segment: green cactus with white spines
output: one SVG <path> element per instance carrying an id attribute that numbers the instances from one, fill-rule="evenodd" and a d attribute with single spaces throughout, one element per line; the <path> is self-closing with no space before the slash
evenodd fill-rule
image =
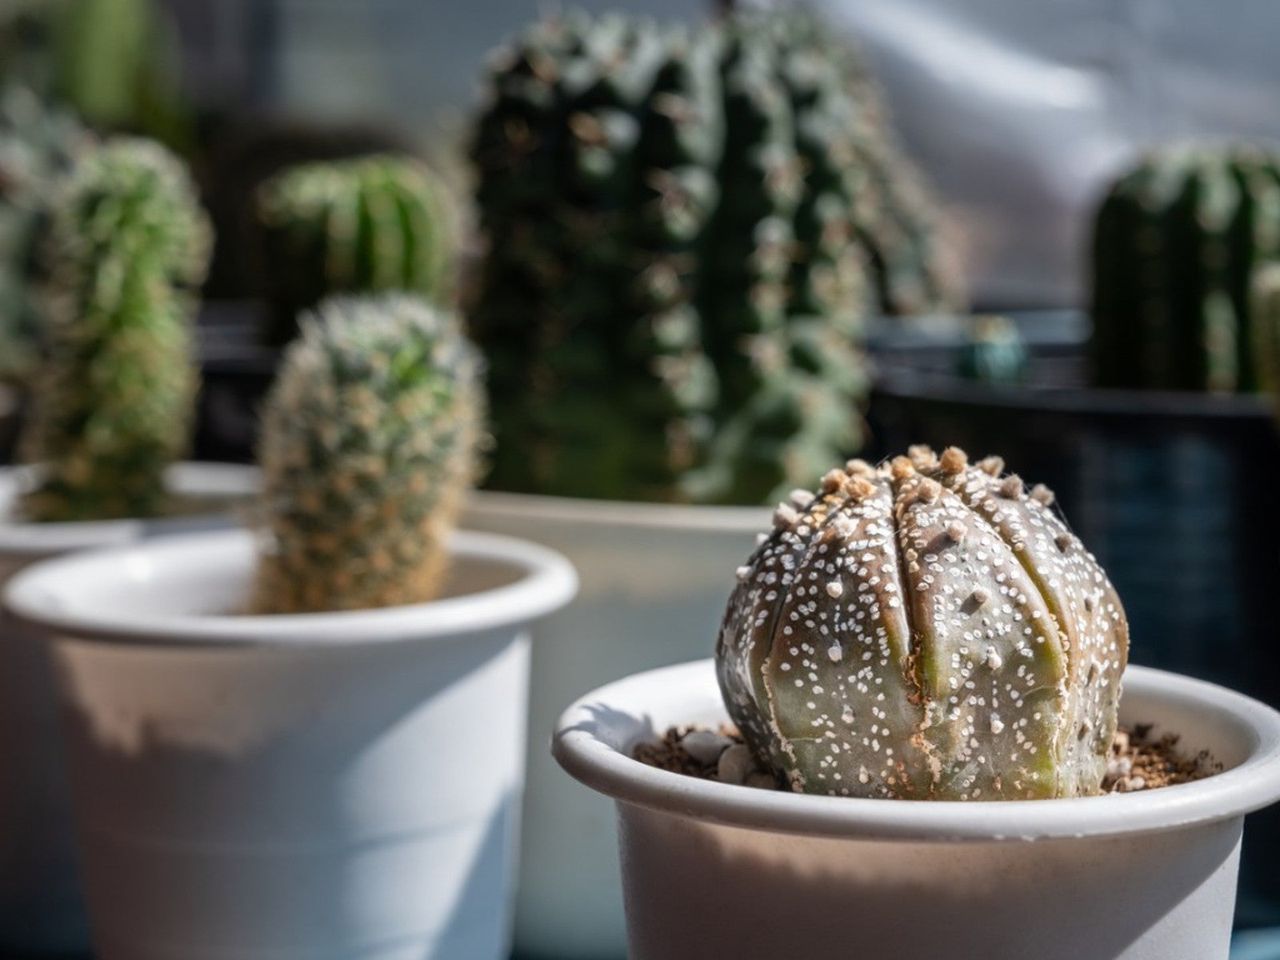
<path id="1" fill-rule="evenodd" d="M 307 164 L 288 169 L 265 183 L 258 192 L 257 213 L 262 230 L 268 291 L 273 310 L 272 340 L 284 344 L 296 334 L 298 314 L 331 295 L 401 291 L 439 300 L 448 295 L 456 247 L 454 215 L 445 185 L 424 164 L 408 156 L 376 155 L 341 161 Z"/>
<path id="2" fill-rule="evenodd" d="M 478 450 L 485 433 L 481 362 L 453 314 L 414 296 L 390 294 L 377 297 L 333 298 L 303 317 L 301 335 L 287 350 L 279 377 L 266 402 L 258 457 L 263 473 L 262 511 L 267 543 L 259 564 L 253 607 L 260 613 L 289 613 L 373 608 L 428 601 L 436 593 L 445 562 L 445 540 L 476 471 Z"/>
<path id="3" fill-rule="evenodd" d="M 187 450 L 198 378 L 193 356 L 193 319 L 197 290 L 207 268 L 211 231 L 183 162 L 152 141 L 120 138 L 91 151 L 76 164 L 55 200 L 48 245 L 49 284 L 43 312 L 47 359 L 32 382 L 32 413 L 20 443 L 25 460 L 41 465 L 41 483 L 23 500 L 24 513 L 39 521 L 82 520 L 155 515 L 166 508 L 163 471 Z"/>
<path id="4" fill-rule="evenodd" d="M 962 451 L 951 447 L 940 457 L 926 448 L 876 469 L 858 460 L 828 473 L 817 492 L 798 491 L 775 512 L 774 529 L 739 571 L 717 643 L 717 671 L 726 706 L 759 760 L 797 791 L 847 796 L 948 800 L 1028 799 L 1099 793 L 1116 724 L 1121 677 L 1127 661 L 1128 629 L 1121 603 L 1102 570 L 1051 508 L 1052 494 L 1040 486 L 1029 491 L 993 457 L 971 467 Z"/>
<path id="5" fill-rule="evenodd" d="M 1249 146 L 1180 146 L 1154 151 L 1113 185 L 1099 211 L 1093 239 L 1093 354 L 1097 383 L 1107 387 L 1249 392 L 1260 388 L 1260 374 L 1250 302 L 1250 279 L 1261 264 L 1280 255 L 1280 156 Z"/>
<path id="6" fill-rule="evenodd" d="M 30 374 L 38 355 L 39 329 L 37 301 L 40 268 L 38 249 L 49 219 L 49 202 L 56 181 L 91 143 L 90 135 L 72 115 L 47 104 L 29 87 L 16 83 L 0 86 L 0 380 L 21 380 Z"/>
<path id="7" fill-rule="evenodd" d="M 498 54 L 489 73 L 489 100 L 477 123 L 472 154 L 479 172 L 477 199 L 488 246 L 469 319 L 490 360 L 497 447 L 490 484 L 503 489 L 594 497 L 659 500 L 759 500 L 772 490 L 815 478 L 807 467 L 857 449 L 862 429 L 856 411 L 867 390 L 858 338 L 868 310 L 922 308 L 949 298 L 931 253 L 919 252 L 930 276 L 907 285 L 905 260 L 878 245 L 881 237 L 908 238 L 916 250 L 931 249 L 927 230 L 895 219 L 893 203 L 868 204 L 865 195 L 894 180 L 902 160 L 888 147 L 860 142 L 883 136 L 879 105 L 836 42 L 826 45 L 804 16 L 739 15 L 708 29 L 666 28 L 644 20 L 572 12 L 543 20 Z M 754 431 L 775 454 L 743 472 L 741 435 Z M 838 430 L 817 429 L 809 412 L 821 404 L 841 412 Z M 866 166 L 893 158 L 873 176 Z M 819 451 L 815 457 L 786 455 L 797 450 Z M 899 264 L 881 275 L 877 264 Z"/>

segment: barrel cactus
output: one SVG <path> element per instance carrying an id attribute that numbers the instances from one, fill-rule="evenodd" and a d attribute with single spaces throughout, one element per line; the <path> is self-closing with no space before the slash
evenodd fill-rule
<path id="1" fill-rule="evenodd" d="M 24 499 L 24 511 L 35 521 L 77 520 L 154 515 L 165 508 L 163 471 L 187 449 L 198 378 L 192 355 L 194 295 L 207 267 L 211 233 L 184 164 L 152 141 L 121 138 L 90 151 L 72 170 L 55 203 L 49 235 L 49 285 L 43 316 L 47 358 L 32 383 L 32 413 L 20 443 L 25 459 L 41 464 L 41 484 Z"/>
<path id="2" fill-rule="evenodd" d="M 774 489 L 816 478 L 826 463 L 857 448 L 862 434 L 857 409 L 867 387 L 858 340 L 866 313 L 928 310 L 955 298 L 927 202 L 888 134 L 880 102 L 851 53 L 806 15 L 738 14 L 711 28 L 671 28 L 625 17 L 568 13 L 543 20 L 495 56 L 473 142 L 481 222 L 487 245 L 469 317 L 489 360 L 497 447 L 490 484 L 506 490 L 645 500 L 759 501 Z"/>
<path id="3" fill-rule="evenodd" d="M 773 529 L 739 571 L 718 640 L 717 669 L 725 704 L 757 758 L 796 791 L 865 797 L 953 800 L 1025 799 L 1099 793 L 1116 725 L 1121 678 L 1127 660 L 1128 632 L 1122 605 L 1103 571 L 1051 508 L 1052 494 L 1040 485 L 1029 490 L 993 456 L 971 466 L 963 452 L 951 447 L 941 455 L 920 446 L 878 468 L 857 460 L 826 474 L 817 492 L 797 491 L 775 511 Z"/>
<path id="4" fill-rule="evenodd" d="M 284 171 L 261 186 L 256 207 L 262 230 L 269 297 L 273 308 L 272 340 L 285 343 L 296 334 L 298 314 L 332 294 L 400 291 L 440 299 L 451 283 L 455 244 L 453 216 L 445 186 L 426 166 L 413 158 L 393 155 L 375 155 L 348 160 L 305 164 Z"/>
<path id="5" fill-rule="evenodd" d="M 410 295 L 388 294 L 375 297 L 333 298 L 303 317 L 300 337 L 287 349 L 279 377 L 266 402 L 259 451 L 264 487 L 262 508 L 267 545 L 260 560 L 253 604 L 259 613 L 287 613 L 370 608 L 426 601 L 435 594 L 444 564 L 444 542 L 476 468 L 478 446 L 484 434 L 480 360 L 452 314 Z"/>
<path id="6" fill-rule="evenodd" d="M 1098 384 L 1110 387 L 1253 392 L 1261 383 L 1250 302 L 1250 278 L 1261 263 L 1280 254 L 1280 157 L 1252 147 L 1181 146 L 1152 152 L 1112 187 L 1098 214 L 1093 243 L 1093 353 Z"/>
<path id="7" fill-rule="evenodd" d="M 38 326 L 36 296 L 40 266 L 39 241 L 48 222 L 48 206 L 56 180 L 68 170 L 76 157 L 89 145 L 90 137 L 74 116 L 43 101 L 31 88 L 14 82 L 0 88 L 0 380 L 21 380 L 29 373 L 38 353 Z"/>

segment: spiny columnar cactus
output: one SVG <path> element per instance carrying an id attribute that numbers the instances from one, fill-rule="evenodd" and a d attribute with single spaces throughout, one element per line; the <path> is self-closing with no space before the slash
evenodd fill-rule
<path id="1" fill-rule="evenodd" d="M 270 540 L 259 564 L 255 605 L 258 612 L 283 613 L 379 607 L 426 601 L 435 593 L 444 562 L 444 541 L 476 469 L 477 447 L 483 433 L 483 402 L 479 356 L 464 337 L 456 317 L 415 297 L 395 294 L 372 298 L 335 298 L 303 318 L 301 336 L 289 348 L 265 409 L 258 458 L 264 474 L 263 514 Z"/>
<path id="2" fill-rule="evenodd" d="M 904 162 L 886 143 L 880 106 L 845 51 L 802 16 L 740 15 L 716 27 L 690 31 L 622 17 L 572 13 L 541 21 L 493 59 L 488 104 L 477 122 L 473 154 L 479 173 L 478 200 L 488 247 L 470 315 L 490 362 L 497 450 L 490 483 L 504 489 L 628 499 L 757 501 L 779 485 L 813 480 L 829 461 L 858 447 L 862 427 L 855 412 L 866 386 L 857 339 L 867 309 L 923 309 L 950 296 L 936 263 L 925 207 L 899 174 Z"/>
<path id="3" fill-rule="evenodd" d="M 1101 386 L 1250 392 L 1260 386 L 1250 306 L 1250 278 L 1259 264 L 1280 254 L 1280 158 L 1251 147 L 1177 147 L 1152 153 L 1112 187 L 1097 216 L 1093 246 L 1093 352 L 1097 381 Z"/>
<path id="4" fill-rule="evenodd" d="M 258 196 L 258 216 L 263 229 L 267 276 L 275 316 L 272 337 L 276 343 L 285 343 L 296 334 L 298 312 L 312 307 L 331 294 L 401 291 L 441 299 L 451 282 L 455 244 L 447 188 L 425 165 L 409 157 L 379 155 L 338 162 L 308 164 L 288 169 L 263 185 Z"/>
<path id="5" fill-rule="evenodd" d="M 33 383 L 33 411 L 22 440 L 25 459 L 42 464 L 42 483 L 24 502 L 25 511 L 36 520 L 73 520 L 152 515 L 165 508 L 162 472 L 187 449 L 197 378 L 192 356 L 192 319 L 196 290 L 207 266 L 210 230 L 182 161 L 151 141 L 118 138 L 88 153 L 74 168 L 56 201 L 49 239 L 50 286 L 44 311 L 47 360 Z"/>
<path id="6" fill-rule="evenodd" d="M 1121 676 L 1127 660 L 1128 632 L 1122 605 L 1102 570 L 1051 509 L 1052 494 L 1040 485 L 1030 491 L 993 456 L 972 467 L 962 451 L 951 447 L 940 456 L 921 446 L 877 469 L 857 460 L 827 474 L 817 492 L 797 491 L 776 509 L 773 530 L 739 571 L 717 645 L 718 675 L 726 706 L 759 760 L 801 792 L 910 799 L 1015 799 L 1086 795 L 1099 791 L 1116 723 Z"/>
<path id="7" fill-rule="evenodd" d="M 25 378 L 37 356 L 38 326 L 34 291 L 39 273 L 38 246 L 48 219 L 48 204 L 54 183 L 89 144 L 89 136 L 71 115 L 46 105 L 31 89 L 18 83 L 0 87 L 0 380 Z"/>

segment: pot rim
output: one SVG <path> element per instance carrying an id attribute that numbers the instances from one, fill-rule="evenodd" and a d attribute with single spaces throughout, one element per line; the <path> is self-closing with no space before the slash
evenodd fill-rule
<path id="1" fill-rule="evenodd" d="M 152 612 L 147 609 L 95 608 L 82 597 L 112 590 L 83 591 L 85 582 L 126 585 L 162 594 L 171 584 L 208 577 L 210 571 L 251 567 L 256 561 L 256 537 L 250 530 L 232 530 L 166 536 L 121 547 L 83 552 L 40 562 L 17 573 L 8 583 L 1 598 L 13 617 L 55 635 L 123 645 L 246 646 L 331 646 L 439 639 L 536 620 L 569 602 L 577 591 L 577 574 L 568 560 L 553 550 L 521 540 L 493 534 L 456 532 L 449 538 L 449 551 L 454 560 L 489 562 L 519 569 L 514 581 L 430 602 L 369 610 L 269 615 Z"/>
<path id="2" fill-rule="evenodd" d="M 27 559 L 63 552 L 111 546 L 135 540 L 146 530 L 162 531 L 168 526 L 177 526 L 220 516 L 223 512 L 182 516 L 40 523 L 12 520 L 7 507 L 12 498 L 32 483 L 39 471 L 39 465 L 0 466 L 0 554 Z M 260 486 L 260 470 L 250 465 L 208 461 L 191 461 L 174 464 L 166 470 L 165 483 L 170 493 L 177 496 L 219 498 L 248 498 L 257 493 Z"/>
<path id="3" fill-rule="evenodd" d="M 651 767 L 619 752 L 602 738 L 609 712 L 648 718 L 657 693 L 666 701 L 690 699 L 696 692 L 702 704 L 716 683 L 713 660 L 705 659 L 637 674 L 590 692 L 567 709 L 557 722 L 551 753 L 572 777 L 615 800 L 667 813 L 728 825 L 792 834 L 924 842 L 1043 840 L 1158 832 L 1229 819 L 1262 808 L 1280 798 L 1280 712 L 1246 696 L 1210 683 L 1156 669 L 1129 666 L 1124 679 L 1126 692 L 1187 707 L 1205 715 L 1215 712 L 1247 745 L 1247 758 L 1236 767 L 1197 781 L 1152 790 L 1070 799 L 943 802 L 821 796 L 767 790 L 710 781 Z"/>
<path id="4" fill-rule="evenodd" d="M 639 528 L 677 529 L 710 532 L 755 533 L 769 529 L 772 508 L 767 506 L 735 506 L 606 500 L 495 491 L 473 491 L 467 503 L 467 512 L 478 517 L 511 519 L 532 517 L 546 522 Z"/>

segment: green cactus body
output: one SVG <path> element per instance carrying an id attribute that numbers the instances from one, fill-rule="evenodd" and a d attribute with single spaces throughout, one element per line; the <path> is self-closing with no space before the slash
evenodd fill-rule
<path id="1" fill-rule="evenodd" d="M 253 607 L 260 613 L 288 613 L 380 607 L 427 601 L 435 595 L 445 560 L 445 540 L 476 469 L 477 450 L 484 432 L 480 360 L 452 314 L 409 295 L 391 294 L 376 297 L 334 298 L 303 319 L 301 336 L 287 350 L 279 377 L 265 405 L 259 451 L 264 486 L 262 510 L 268 545 L 260 559 Z"/>
<path id="2" fill-rule="evenodd" d="M 1251 315 L 1253 319 L 1255 353 L 1259 362 L 1261 388 L 1275 395 L 1276 410 L 1280 413 L 1280 261 L 1267 264 L 1256 271 L 1252 283 Z"/>
<path id="3" fill-rule="evenodd" d="M 1115 727 L 1129 634 L 1121 603 L 1101 569 L 1050 507 L 1052 495 L 1041 486 L 1027 493 L 1017 476 L 1002 476 L 998 457 L 970 466 L 962 452 L 951 447 L 940 458 L 926 448 L 877 469 L 857 460 L 827 474 L 817 492 L 797 491 L 776 509 L 773 530 L 741 568 L 717 642 L 717 670 L 726 707 L 758 758 L 799 792 L 908 799 L 1027 799 L 1098 793 Z"/>
<path id="4" fill-rule="evenodd" d="M 742 15 L 714 28 L 685 30 L 619 17 L 571 13 L 540 22 L 494 59 L 488 105 L 477 121 L 473 154 L 479 173 L 477 195 L 487 247 L 469 319 L 489 359 L 497 447 L 489 483 L 501 489 L 623 499 L 749 502 L 818 475 L 827 462 L 858 448 L 866 377 L 858 337 L 876 285 L 866 276 L 875 260 L 854 216 L 867 181 L 853 140 L 879 110 L 865 84 L 851 90 L 850 67 L 796 25 L 806 18 Z"/>
<path id="5" fill-rule="evenodd" d="M 38 285 L 41 266 L 37 252 L 49 218 L 48 204 L 54 183 L 89 145 L 89 135 L 71 115 L 47 105 L 30 89 L 18 83 L 0 87 L 0 380 L 21 380 L 30 373 L 38 355 L 39 337 L 35 289 Z"/>
<path id="6" fill-rule="evenodd" d="M 1093 353 L 1097 383 L 1109 387 L 1252 392 L 1261 386 L 1250 307 L 1250 281 L 1259 264 L 1280 255 L 1280 159 L 1253 148 L 1181 147 L 1152 154 L 1113 186 L 1098 213 L 1093 244 Z"/>
<path id="7" fill-rule="evenodd" d="M 258 198 L 258 216 L 262 227 L 268 288 L 274 315 L 271 337 L 275 343 L 285 343 L 296 334 L 298 314 L 332 294 L 402 291 L 442 300 L 448 292 L 455 252 L 453 215 L 445 187 L 426 166 L 413 159 L 388 155 L 305 165 L 286 170 L 262 186 Z"/>
<path id="8" fill-rule="evenodd" d="M 35 520 L 78 520 L 153 515 L 165 509 L 163 471 L 186 451 L 198 377 L 192 357 L 192 319 L 197 289 L 207 267 L 210 231 L 187 172 L 179 160 L 151 141 L 118 139 L 88 153 L 73 170 L 57 198 L 50 228 L 46 320 L 47 362 L 33 382 L 32 415 L 21 440 L 24 459 L 42 465 L 42 482 L 23 502 L 24 512 Z"/>

